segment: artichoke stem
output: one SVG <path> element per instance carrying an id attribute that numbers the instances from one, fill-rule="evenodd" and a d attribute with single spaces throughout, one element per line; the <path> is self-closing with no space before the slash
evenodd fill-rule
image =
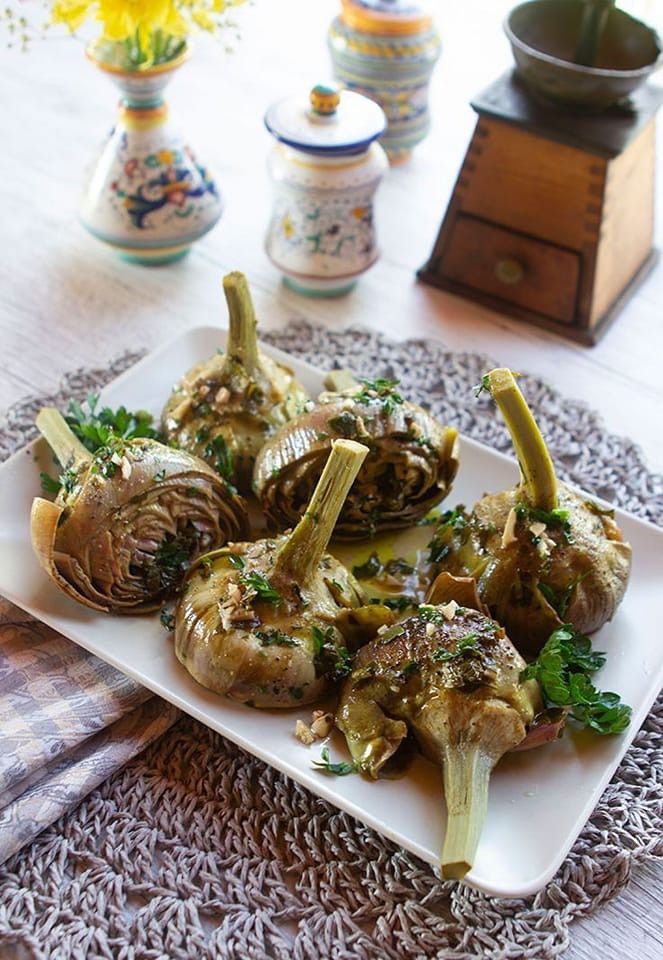
<path id="1" fill-rule="evenodd" d="M 229 312 L 229 332 L 227 348 L 227 357 L 232 361 L 239 362 L 249 377 L 260 366 L 256 331 L 257 322 L 254 308 L 246 276 L 239 272 L 231 272 L 224 277 L 223 286 Z"/>
<path id="2" fill-rule="evenodd" d="M 323 383 L 325 388 L 330 391 L 339 393 L 350 388 L 359 387 L 359 382 L 349 369 L 339 369 L 330 371 L 325 377 Z"/>
<path id="3" fill-rule="evenodd" d="M 554 510 L 557 505 L 557 481 L 552 460 L 537 424 L 510 370 L 498 367 L 487 374 L 491 394 L 502 414 L 510 434 L 520 467 L 522 479 L 521 483 L 530 506 L 546 511 Z"/>
<path id="4" fill-rule="evenodd" d="M 279 575 L 288 577 L 301 586 L 310 580 L 315 574 L 333 533 L 334 528 L 349 491 L 369 449 L 361 444 L 351 440 L 340 439 L 334 442 L 328 459 L 304 514 L 280 551 L 275 562 L 275 570 Z"/>
<path id="5" fill-rule="evenodd" d="M 486 814 L 489 782 L 493 764 L 490 758 L 475 744 L 467 748 L 449 747 L 445 753 L 443 772 L 445 798 L 448 814 L 447 827 L 441 863 L 442 876 L 446 879 L 461 879 L 472 868 Z"/>
<path id="6" fill-rule="evenodd" d="M 63 468 L 68 468 L 83 462 L 89 462 L 93 456 L 74 434 L 59 411 L 52 407 L 43 407 L 36 418 L 36 426 L 51 448 Z"/>

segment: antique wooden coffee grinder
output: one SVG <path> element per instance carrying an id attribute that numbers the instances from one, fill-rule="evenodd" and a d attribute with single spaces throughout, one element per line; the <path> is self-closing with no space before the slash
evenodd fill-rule
<path id="1" fill-rule="evenodd" d="M 652 249 L 655 157 L 655 115 L 663 99 L 663 88 L 646 83 L 599 111 L 564 95 L 564 76 L 551 75 L 548 62 L 543 64 L 549 73 L 532 78 L 522 66 L 503 75 L 471 103 L 479 117 L 429 262 L 418 273 L 422 280 L 585 343 L 595 343 L 616 316 L 623 302 L 655 262 L 656 252 Z M 511 15 L 540 6 L 557 7 L 565 0 L 541 0 L 515 8 Z"/>

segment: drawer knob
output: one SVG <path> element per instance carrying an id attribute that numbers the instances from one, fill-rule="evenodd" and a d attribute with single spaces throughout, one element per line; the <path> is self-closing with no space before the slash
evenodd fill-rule
<path id="1" fill-rule="evenodd" d="M 523 278 L 525 271 L 524 265 L 514 258 L 505 258 L 498 261 L 495 266 L 495 276 L 501 283 L 511 286 L 518 284 Z"/>

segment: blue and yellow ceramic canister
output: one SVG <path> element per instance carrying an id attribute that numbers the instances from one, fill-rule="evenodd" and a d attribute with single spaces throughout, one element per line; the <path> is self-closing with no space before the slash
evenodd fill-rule
<path id="1" fill-rule="evenodd" d="M 374 220 L 373 197 L 388 164 L 385 152 L 377 141 L 386 128 L 386 117 L 379 106 L 362 95 L 348 91 L 339 92 L 337 86 L 317 85 L 306 95 L 283 100 L 268 108 L 264 123 L 277 142 L 269 158 L 269 169 L 274 187 L 274 202 L 266 239 L 266 251 L 274 265 L 282 272 L 286 285 L 298 292 L 313 296 L 335 296 L 348 292 L 361 274 L 371 267 L 378 257 Z"/>
<path id="2" fill-rule="evenodd" d="M 364 94 L 382 105 L 388 120 L 388 128 L 381 141 L 393 163 L 405 160 L 414 146 L 424 139 L 430 127 L 428 96 L 430 79 L 441 50 L 440 38 L 424 0 L 341 0 L 343 8 L 330 27 L 328 40 L 337 81 L 348 89 Z"/>

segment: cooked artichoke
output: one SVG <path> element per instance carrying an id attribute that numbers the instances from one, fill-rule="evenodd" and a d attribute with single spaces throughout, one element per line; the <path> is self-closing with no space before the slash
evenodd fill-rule
<path id="1" fill-rule="evenodd" d="M 206 463 L 186 452 L 169 448 L 154 440 L 141 438 L 126 441 L 114 436 L 93 455 L 79 442 L 57 410 L 45 407 L 37 417 L 37 425 L 65 469 L 62 477 L 63 485 L 55 502 L 34 498 L 31 515 L 31 538 L 37 557 L 49 576 L 68 596 L 98 611 L 135 613 L 156 609 L 177 587 L 191 558 L 244 534 L 248 523 L 245 502 Z"/>
<path id="2" fill-rule="evenodd" d="M 235 272 L 224 277 L 223 285 L 229 312 L 229 331 L 226 352 L 216 354 L 206 362 L 193 366 L 175 386 L 162 414 L 162 431 L 167 440 L 201 457 L 243 492 L 249 492 L 253 466 L 257 452 L 271 434 L 302 410 L 308 399 L 308 393 L 295 379 L 291 370 L 259 351 L 256 336 L 256 319 L 247 281 L 243 274 Z"/>
<path id="3" fill-rule="evenodd" d="M 530 411 L 510 371 L 501 368 L 490 372 L 484 380 L 507 423 L 521 469 L 521 479 L 516 489 L 484 496 L 468 515 L 462 508 L 444 515 L 430 546 L 430 557 L 436 569 L 477 579 L 479 597 L 522 652 L 535 653 L 561 623 L 569 622 L 583 634 L 593 633 L 612 617 L 625 592 L 630 572 L 631 553 L 610 513 L 557 481 L 551 458 Z"/>
<path id="4" fill-rule="evenodd" d="M 377 606 L 362 607 L 363 595 L 359 584 L 341 563 L 325 552 L 341 506 L 366 454 L 366 448 L 349 440 L 336 442 L 307 509 L 292 533 L 251 543 L 237 543 L 203 557 L 192 567 L 176 610 L 175 647 L 177 657 L 198 682 L 212 690 L 259 707 L 297 707 L 316 700 L 336 677 L 347 671 L 355 633 L 368 620 L 376 627 L 393 619 L 388 609 Z"/>
<path id="5" fill-rule="evenodd" d="M 301 516 L 332 443 L 339 437 L 352 438 L 366 445 L 369 453 L 343 508 L 335 532 L 336 537 L 348 539 L 361 538 L 386 530 L 411 526 L 447 495 L 458 468 L 458 443 L 456 429 L 441 426 L 422 408 L 403 399 L 396 389 L 397 380 L 376 380 L 321 394 L 315 407 L 287 424 L 265 444 L 257 458 L 254 473 L 254 489 L 271 523 L 279 529 L 292 524 Z"/>
<path id="6" fill-rule="evenodd" d="M 520 681 L 525 663 L 505 634 L 503 628 L 482 613 L 451 600 L 445 604 L 419 606 L 417 614 L 401 621 L 358 651 L 351 674 L 343 684 L 336 723 L 343 732 L 356 767 L 375 779 L 411 730 L 423 754 L 442 767 L 448 821 L 442 857 L 442 873 L 445 878 L 462 878 L 473 864 L 486 811 L 490 774 L 502 755 L 525 741 L 528 726 L 542 705 L 537 681 Z"/>

